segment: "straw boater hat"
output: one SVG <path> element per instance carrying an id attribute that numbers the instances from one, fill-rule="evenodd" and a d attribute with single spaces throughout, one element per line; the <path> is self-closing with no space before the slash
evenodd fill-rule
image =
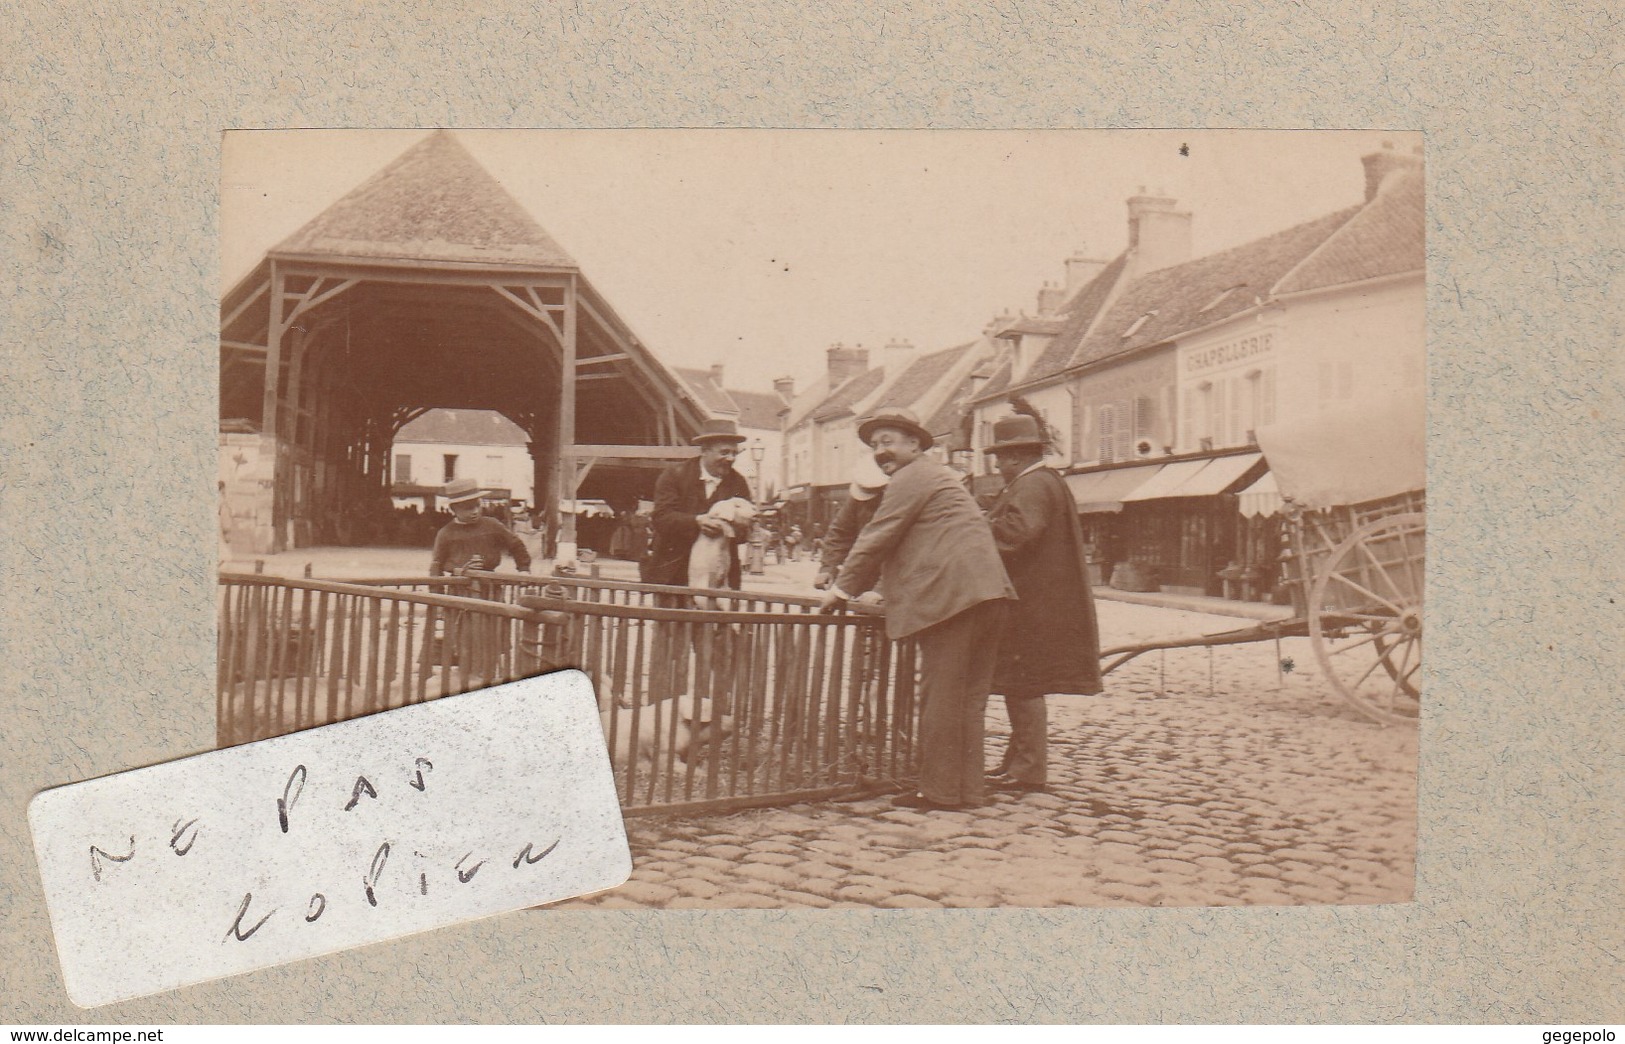
<path id="1" fill-rule="evenodd" d="M 726 441 L 740 444 L 746 442 L 746 436 L 739 434 L 736 423 L 732 420 L 724 418 L 715 418 L 704 421 L 699 431 L 690 440 L 695 445 L 703 445 L 710 442 Z"/>
<path id="2" fill-rule="evenodd" d="M 858 433 L 860 440 L 869 445 L 873 432 L 880 428 L 890 428 L 903 431 L 920 439 L 922 450 L 929 449 L 935 443 L 932 435 L 923 427 L 914 413 L 906 409 L 892 409 L 871 416 L 859 424 Z"/>
<path id="3" fill-rule="evenodd" d="M 443 495 L 450 505 L 482 498 L 482 491 L 478 484 L 471 478 L 458 478 L 444 486 Z"/>
<path id="4" fill-rule="evenodd" d="M 874 461 L 872 456 L 860 456 L 854 471 L 853 480 L 849 488 L 849 495 L 853 500 L 868 501 L 879 495 L 889 485 L 889 478 Z"/>
<path id="5" fill-rule="evenodd" d="M 1037 420 L 1030 415 L 1011 415 L 995 421 L 993 428 L 993 443 L 984 449 L 983 453 L 992 453 L 1007 449 L 1026 448 L 1041 448 L 1048 443 L 1039 429 Z"/>

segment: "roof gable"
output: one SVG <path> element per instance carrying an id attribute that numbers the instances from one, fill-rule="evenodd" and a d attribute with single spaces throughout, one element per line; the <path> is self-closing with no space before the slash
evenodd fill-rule
<path id="1" fill-rule="evenodd" d="M 1078 366 L 1165 341 L 1185 331 L 1215 323 L 1255 305 L 1283 277 L 1350 220 L 1362 208 L 1352 207 L 1225 251 L 1150 273 L 1132 282 L 1080 346 L 1067 365 Z"/>
<path id="2" fill-rule="evenodd" d="M 738 424 L 742 428 L 777 430 L 780 426 L 780 414 L 785 408 L 785 401 L 776 393 L 736 390 L 729 393 L 731 397 L 739 406 Z"/>
<path id="3" fill-rule="evenodd" d="M 331 206 L 275 248 L 272 254 L 489 263 L 535 268 L 574 269 L 576 263 L 449 131 L 434 132 Z"/>
<path id="4" fill-rule="evenodd" d="M 1288 294 L 1425 269 L 1425 226 L 1424 179 L 1420 170 L 1398 172 L 1384 181 L 1375 197 L 1273 288 L 1276 294 Z"/>
<path id="5" fill-rule="evenodd" d="M 1072 359 L 1094 320 L 1109 300 L 1127 265 L 1128 255 L 1126 251 L 1119 255 L 1091 280 L 1083 286 L 1063 308 L 1066 319 L 1043 352 L 1028 369 L 1024 382 L 1036 381 L 1056 374 L 1065 369 Z"/>
<path id="6" fill-rule="evenodd" d="M 975 345 L 974 341 L 917 358 L 904 369 L 885 391 L 875 405 L 874 409 L 893 408 L 911 408 L 942 379 L 945 373 Z"/>
<path id="7" fill-rule="evenodd" d="M 814 421 L 828 420 L 852 412 L 858 403 L 879 389 L 885 377 L 885 366 L 872 368 L 851 378 L 842 384 L 813 411 L 811 416 Z"/>
<path id="8" fill-rule="evenodd" d="M 706 410 L 714 414 L 724 413 L 737 415 L 740 411 L 740 407 L 729 391 L 716 384 L 709 370 L 673 367 L 674 371 L 693 389 Z"/>
<path id="9" fill-rule="evenodd" d="M 512 446 L 525 446 L 529 438 L 519 426 L 503 414 L 488 410 L 456 409 L 433 409 L 404 425 L 396 436 L 396 442 Z"/>

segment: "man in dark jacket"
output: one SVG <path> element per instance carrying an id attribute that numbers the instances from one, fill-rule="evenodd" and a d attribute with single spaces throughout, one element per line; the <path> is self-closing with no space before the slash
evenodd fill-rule
<path id="1" fill-rule="evenodd" d="M 833 581 L 859 533 L 874 515 L 889 478 L 868 456 L 859 459 L 856 475 L 849 488 L 848 498 L 823 536 L 819 561 L 819 568 L 814 585 L 817 590 L 826 590 Z"/>
<path id="2" fill-rule="evenodd" d="M 642 575 L 645 582 L 687 587 L 690 553 L 701 531 L 717 536 L 725 531 L 723 524 L 705 516 L 714 504 L 736 497 L 751 501 L 751 493 L 745 479 L 733 469 L 733 462 L 745 438 L 730 419 L 708 420 L 691 441 L 700 447 L 700 456 L 669 467 L 657 480 L 653 518 L 653 538 L 648 570 Z M 748 526 L 736 526 L 730 540 L 727 588 L 738 589 L 741 585 L 741 568 L 737 546 L 748 538 Z"/>
<path id="3" fill-rule="evenodd" d="M 993 454 L 1006 484 L 987 515 L 999 553 L 1019 597 L 1008 617 L 992 691 L 1004 695 L 1013 733 L 1000 772 L 1010 777 L 997 788 L 1017 792 L 1043 791 L 1047 783 L 1047 693 L 1095 694 L 1102 690 L 1097 622 L 1085 559 L 1084 544 L 1073 498 L 1062 477 L 1042 463 L 1045 441 L 1036 418 L 1016 415 L 994 422 L 994 443 L 984 451 Z"/>

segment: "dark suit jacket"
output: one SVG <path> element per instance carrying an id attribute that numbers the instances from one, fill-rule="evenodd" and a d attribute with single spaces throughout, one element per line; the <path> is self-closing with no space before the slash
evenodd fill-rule
<path id="1" fill-rule="evenodd" d="M 688 566 L 691 549 L 700 532 L 696 516 L 704 513 L 715 503 L 735 497 L 751 500 L 748 482 L 735 470 L 726 475 L 709 498 L 705 496 L 698 457 L 677 464 L 663 472 L 657 481 L 653 519 L 654 538 L 651 546 L 649 566 L 643 577 L 648 583 L 688 586 Z M 728 587 L 738 589 L 741 583 L 741 568 L 737 546 L 748 539 L 748 528 L 741 526 L 731 542 Z"/>
<path id="2" fill-rule="evenodd" d="M 1096 613 L 1088 578 L 1082 535 L 1074 500 L 1062 477 L 1046 466 L 1020 474 L 1002 490 L 987 516 L 996 544 L 1019 598 L 1008 618 L 1008 627 L 1001 645 L 993 691 L 1005 695 L 1028 696 L 1052 693 L 1091 694 L 1102 691 Z"/>
<path id="3" fill-rule="evenodd" d="M 862 529 L 845 560 L 835 586 L 853 598 L 872 588 L 878 580 L 883 583 L 888 634 L 893 638 L 904 638 L 944 621 L 982 602 L 1015 597 L 983 516 L 956 472 L 924 456 L 895 472 L 872 519 Z"/>

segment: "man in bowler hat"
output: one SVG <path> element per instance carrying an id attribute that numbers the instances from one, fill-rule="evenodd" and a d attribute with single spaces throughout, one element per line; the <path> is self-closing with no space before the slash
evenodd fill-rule
<path id="1" fill-rule="evenodd" d="M 753 498 L 746 480 L 732 466 L 745 439 L 731 419 L 709 419 L 690 441 L 700 447 L 700 455 L 670 467 L 657 479 L 653 520 L 653 541 L 644 582 L 687 587 L 690 552 L 702 531 L 716 536 L 724 533 L 724 525 L 706 514 L 714 504 L 736 497 L 749 501 Z M 740 588 L 742 571 L 737 546 L 748 538 L 747 527 L 737 527 L 728 547 L 731 558 L 726 586 L 734 590 Z"/>
<path id="2" fill-rule="evenodd" d="M 1046 441 L 1037 418 L 1019 414 L 994 422 L 993 443 L 983 451 L 993 455 L 1006 484 L 989 510 L 988 519 L 996 545 L 1019 598 L 1007 619 L 992 690 L 1004 696 L 1012 735 L 999 772 L 1009 778 L 995 785 L 998 789 L 1020 793 L 1043 791 L 1047 784 L 1047 693 L 1095 694 L 1102 690 L 1097 622 L 1085 557 L 1084 543 L 1074 501 L 1062 477 L 1042 462 Z"/>
<path id="3" fill-rule="evenodd" d="M 822 605 L 826 610 L 860 595 L 880 582 L 883 587 L 887 632 L 892 639 L 915 638 L 921 653 L 922 692 L 919 732 L 920 769 L 918 793 L 898 796 L 893 804 L 914 809 L 951 809 L 977 806 L 984 801 L 984 715 L 1008 600 L 1015 597 L 984 518 L 957 473 L 924 455 L 934 440 L 911 411 L 897 410 L 872 416 L 859 425 L 858 436 L 872 447 L 875 461 L 890 480 L 872 518 L 857 537 Z"/>

